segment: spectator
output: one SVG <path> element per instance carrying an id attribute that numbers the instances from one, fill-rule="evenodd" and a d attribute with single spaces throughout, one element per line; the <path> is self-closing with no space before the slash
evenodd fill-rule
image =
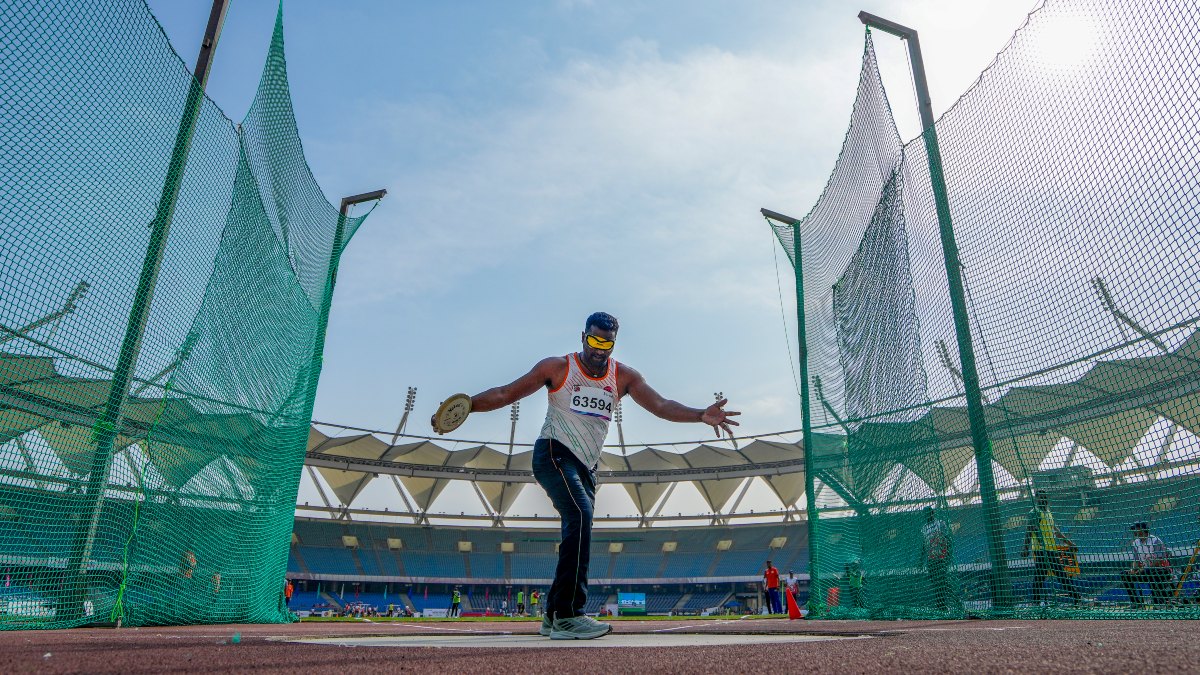
<path id="1" fill-rule="evenodd" d="M 772 561 L 768 560 L 763 575 L 764 582 L 767 594 L 769 613 L 778 614 L 782 613 L 780 590 L 780 581 L 778 569 L 773 566 Z"/>
<path id="2" fill-rule="evenodd" d="M 850 606 L 855 609 L 861 609 L 865 607 L 863 600 L 863 573 L 861 567 L 861 561 L 856 558 L 845 564 L 845 574 L 844 578 L 846 583 Z"/>
<path id="3" fill-rule="evenodd" d="M 1034 556 L 1033 602 L 1037 605 L 1045 604 L 1045 583 L 1051 574 L 1058 580 L 1060 585 L 1068 594 L 1077 606 L 1080 602 L 1080 595 L 1072 577 L 1066 573 L 1062 558 L 1062 553 L 1072 553 L 1077 549 L 1073 542 L 1067 538 L 1057 526 L 1049 507 L 1049 496 L 1043 491 L 1037 491 L 1035 495 L 1035 505 L 1028 515 L 1025 536 L 1021 556 L 1028 557 L 1032 549 Z"/>
<path id="4" fill-rule="evenodd" d="M 451 604 L 448 613 L 448 617 L 453 618 L 457 618 L 461 616 L 461 595 L 459 587 L 455 587 L 452 593 Z"/>
<path id="5" fill-rule="evenodd" d="M 785 583 L 786 589 L 785 587 L 786 592 L 791 594 L 795 602 L 799 605 L 800 599 L 799 595 L 800 589 L 799 579 L 795 578 L 794 571 L 789 570 L 788 577 Z"/>
<path id="6" fill-rule="evenodd" d="M 1148 522 L 1136 522 L 1130 527 L 1135 536 L 1131 544 L 1133 559 L 1130 569 L 1122 573 L 1122 579 L 1132 607 L 1137 608 L 1142 605 L 1142 596 L 1137 586 L 1138 582 L 1146 582 L 1150 585 L 1152 602 L 1155 606 L 1164 605 L 1170 601 L 1170 586 L 1172 579 L 1172 572 L 1169 560 L 1169 551 L 1162 540 L 1149 532 Z"/>
<path id="7" fill-rule="evenodd" d="M 921 530 L 922 538 L 921 562 L 923 567 L 928 573 L 937 611 L 947 611 L 951 603 L 957 604 L 954 598 L 953 590 L 949 578 L 949 568 L 952 558 L 952 537 L 948 525 L 936 516 L 933 506 L 926 506 L 924 510 L 926 517 L 926 521 Z"/>

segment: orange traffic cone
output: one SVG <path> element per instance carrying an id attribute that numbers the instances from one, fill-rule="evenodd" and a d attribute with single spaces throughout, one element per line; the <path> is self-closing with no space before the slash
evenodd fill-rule
<path id="1" fill-rule="evenodd" d="M 803 617 L 796 600 L 791 590 L 789 588 L 786 593 L 788 613 L 790 620 L 802 619 Z"/>

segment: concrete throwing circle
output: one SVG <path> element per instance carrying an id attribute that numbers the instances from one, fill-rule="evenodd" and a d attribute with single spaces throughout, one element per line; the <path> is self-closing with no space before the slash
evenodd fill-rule
<path id="1" fill-rule="evenodd" d="M 351 647 L 423 647 L 511 649 L 518 648 L 645 648 L 771 644 L 863 639 L 870 636 L 778 634 L 622 633 L 614 633 L 601 638 L 589 640 L 554 640 L 538 635 L 520 634 L 441 634 L 386 636 L 310 638 L 293 638 L 286 641 L 294 643 Z"/>

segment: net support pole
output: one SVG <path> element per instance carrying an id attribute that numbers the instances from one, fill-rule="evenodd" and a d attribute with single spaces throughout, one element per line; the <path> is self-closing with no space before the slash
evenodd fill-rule
<path id="1" fill-rule="evenodd" d="M 172 221 L 182 186 L 190 148 L 203 104 L 205 87 L 230 0 L 214 0 L 184 106 L 155 215 L 136 290 L 105 404 L 93 428 L 94 451 L 87 483 L 81 501 L 80 520 L 72 543 L 63 592 L 68 601 L 62 609 L 68 619 L 82 618 L 87 586 L 86 581 L 87 567 L 103 507 L 104 496 L 116 439 L 145 332 Z"/>
<path id="2" fill-rule="evenodd" d="M 989 558 L 991 566 L 990 582 L 994 610 L 1003 611 L 1011 609 L 1012 599 L 992 463 L 993 455 L 985 419 L 980 382 L 975 360 L 958 250 L 953 228 L 944 173 L 917 31 L 865 12 L 859 12 L 859 19 L 866 25 L 899 37 L 907 43 L 932 185 L 955 328 L 969 423 L 975 454 Z"/>
<path id="3" fill-rule="evenodd" d="M 323 353 L 337 272 L 344 241 L 345 226 L 350 206 L 357 204 L 382 199 L 387 193 L 385 188 L 376 191 L 345 197 L 341 201 L 330 257 L 326 287 L 319 316 L 310 372 L 312 376 L 309 381 L 311 386 L 315 387 L 323 364 Z"/>
<path id="4" fill-rule="evenodd" d="M 824 599 L 819 570 L 818 515 L 815 484 L 816 474 L 810 396 L 803 272 L 800 225 L 801 220 L 765 209 L 760 210 L 764 217 L 783 223 L 791 227 L 793 232 L 793 256 L 795 272 L 795 286 L 797 306 L 797 334 L 802 425 L 802 440 L 804 452 L 806 511 L 806 524 L 809 553 L 809 597 L 807 605 L 811 616 L 819 616 L 824 608 Z"/>

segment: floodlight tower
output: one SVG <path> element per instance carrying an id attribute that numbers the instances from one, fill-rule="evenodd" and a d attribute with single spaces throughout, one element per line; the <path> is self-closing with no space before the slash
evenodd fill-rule
<path id="1" fill-rule="evenodd" d="M 13 330 L 5 329 L 8 334 L 0 337 L 0 345 L 16 338 L 28 338 L 28 334 L 45 325 L 53 323 L 52 333 L 57 329 L 57 322 L 77 309 L 77 304 L 90 289 L 90 285 L 85 281 L 81 281 L 74 288 L 61 308 L 34 321 L 21 328 Z"/>
<path id="2" fill-rule="evenodd" d="M 513 453 L 515 444 L 515 434 L 517 425 L 519 418 L 519 406 L 520 402 L 516 401 L 511 405 L 510 414 L 511 425 L 510 428 L 510 437 L 508 445 L 508 453 L 511 457 Z"/>
<path id="3" fill-rule="evenodd" d="M 394 446 L 399 436 L 405 431 L 409 417 L 415 406 L 415 400 L 417 393 L 417 387 L 408 387 L 407 392 L 404 412 L 392 437 L 390 445 Z"/>
<path id="4" fill-rule="evenodd" d="M 969 422 L 974 449 L 991 566 L 991 589 L 994 609 L 1004 611 L 1011 608 L 1012 599 L 992 463 L 992 449 L 986 426 L 981 387 L 975 360 L 958 249 L 955 238 L 944 173 L 917 31 L 866 12 L 860 12 L 858 18 L 865 25 L 899 37 L 907 43 L 933 191 L 954 322 Z"/>

